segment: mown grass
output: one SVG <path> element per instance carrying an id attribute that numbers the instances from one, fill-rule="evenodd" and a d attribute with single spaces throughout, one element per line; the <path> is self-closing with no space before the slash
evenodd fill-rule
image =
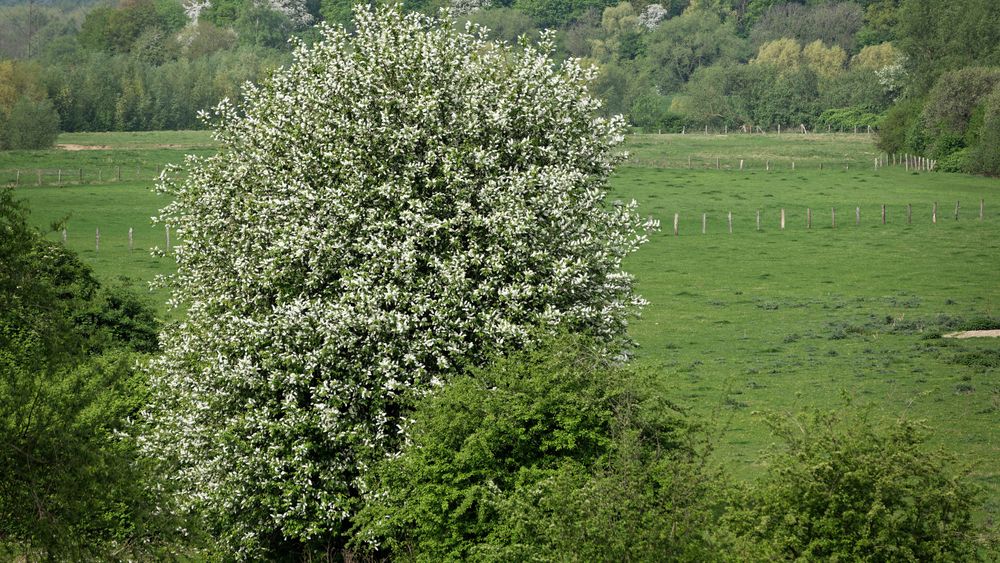
<path id="1" fill-rule="evenodd" d="M 958 340 L 940 338 L 943 333 L 964 328 L 1000 327 L 1000 181 L 953 174 L 908 173 L 898 168 L 871 169 L 877 151 L 865 135 L 638 135 L 626 142 L 634 156 L 611 181 L 615 197 L 639 200 L 641 212 L 661 219 L 663 229 L 626 264 L 650 305 L 630 329 L 639 346 L 636 360 L 668 380 L 673 399 L 705 417 L 718 431 L 716 458 L 741 478 L 752 478 L 759 470 L 761 452 L 772 440 L 753 412 L 816 405 L 840 408 L 843 395 L 874 405 L 879 416 L 924 419 L 934 431 L 935 443 L 956 454 L 989 493 L 985 515 L 1000 516 L 1000 339 Z M 149 219 L 166 202 L 151 192 L 152 178 L 66 187 L 21 187 L 18 194 L 27 200 L 38 226 L 69 214 L 67 244 L 82 255 L 105 280 L 125 276 L 141 291 L 156 274 L 172 271 L 171 257 L 151 257 L 146 249 L 165 244 L 162 227 L 151 227 Z M 210 152 L 203 133 L 63 135 L 58 142 L 120 146 L 110 151 L 0 153 L 0 169 L 43 160 L 71 165 L 94 157 L 156 163 L 179 162 L 186 151 Z M 165 317 L 164 292 L 146 294 Z M 135 228 L 136 250 L 128 253 L 127 228 Z M 101 250 L 94 249 L 94 229 L 101 228 Z M 679 213 L 680 236 L 673 236 L 673 214 Z M 979 221 L 979 199 L 986 200 L 984 221 Z M 938 223 L 930 222 L 934 202 L 939 205 Z M 786 209 L 786 228 L 779 229 L 780 209 Z M 725 217 L 733 212 L 733 234 L 729 234 Z M 831 207 L 837 210 L 837 228 L 830 226 Z M 812 229 L 806 227 L 807 209 L 813 210 Z M 960 219 L 954 220 L 955 201 L 961 201 Z M 887 224 L 881 222 L 881 205 L 887 205 Z M 906 221 L 906 205 L 912 205 L 912 224 Z M 861 225 L 855 225 L 855 208 L 861 208 Z M 707 217 L 707 234 L 701 234 L 703 212 Z M 761 231 L 756 230 L 756 211 L 761 211 Z M 741 157 L 747 170 L 735 170 Z"/>

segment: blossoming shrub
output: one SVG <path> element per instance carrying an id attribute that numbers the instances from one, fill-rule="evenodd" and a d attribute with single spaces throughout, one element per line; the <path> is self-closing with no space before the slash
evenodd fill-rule
<path id="1" fill-rule="evenodd" d="M 144 445 L 148 453 L 165 461 L 180 492 L 177 509 L 202 515 L 237 556 L 262 558 L 280 552 L 336 549 L 367 488 L 365 476 L 371 465 L 401 446 L 410 404 L 424 392 L 446 382 L 459 366 L 481 363 L 491 352 L 515 349 L 531 341 L 534 327 L 561 328 L 594 335 L 612 352 L 622 351 L 626 322 L 642 303 L 620 261 L 643 241 L 654 223 L 640 219 L 633 204 L 608 204 L 606 180 L 619 158 L 612 150 L 622 139 L 622 120 L 594 117 L 600 103 L 586 93 L 593 72 L 572 61 L 554 65 L 550 37 L 536 47 L 490 43 L 477 31 L 457 31 L 449 21 L 387 8 L 358 10 L 355 34 L 325 28 L 320 43 L 297 47 L 292 64 L 260 87 L 250 87 L 241 109 L 224 103 L 217 109 L 219 154 L 188 160 L 188 174 L 162 183 L 174 200 L 160 216 L 180 236 L 173 299 L 187 308 L 185 320 L 162 334 L 163 355 L 149 367 L 153 390 Z"/>

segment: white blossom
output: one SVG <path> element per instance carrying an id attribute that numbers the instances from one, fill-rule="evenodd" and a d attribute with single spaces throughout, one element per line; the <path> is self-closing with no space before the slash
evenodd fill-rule
<path id="1" fill-rule="evenodd" d="M 551 34 L 544 34 L 540 46 L 513 47 L 488 41 L 479 29 L 455 30 L 449 13 L 439 18 L 361 7 L 356 14 L 356 33 L 323 27 L 323 41 L 296 49 L 293 63 L 261 86 L 250 86 L 242 108 L 225 101 L 216 108 L 218 155 L 188 158 L 186 174 L 174 174 L 158 186 L 175 199 L 160 215 L 178 238 L 172 300 L 186 309 L 184 320 L 161 334 L 163 354 L 148 367 L 152 396 L 141 444 L 148 454 L 164 461 L 177 494 L 177 509 L 203 516 L 238 558 L 267 558 L 266 538 L 280 536 L 300 543 L 341 536 L 367 491 L 366 469 L 404 444 L 408 410 L 415 398 L 446 382 L 463 365 L 482 362 L 490 353 L 524 346 L 537 328 L 580 330 L 606 339 L 610 352 L 622 351 L 627 323 L 643 303 L 620 264 L 658 225 L 637 215 L 635 203 L 607 204 L 607 178 L 621 157 L 612 151 L 622 138 L 623 120 L 597 117 L 599 102 L 587 93 L 595 72 L 574 60 L 553 64 Z"/>
<path id="2" fill-rule="evenodd" d="M 669 13 L 667 11 L 662 5 L 657 3 L 653 3 L 646 6 L 639 17 L 639 26 L 649 31 L 655 30 Z"/>

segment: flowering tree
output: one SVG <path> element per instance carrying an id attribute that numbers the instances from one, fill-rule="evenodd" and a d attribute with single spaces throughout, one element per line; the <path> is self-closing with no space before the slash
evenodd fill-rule
<path id="1" fill-rule="evenodd" d="M 595 117 L 599 102 L 586 93 L 593 72 L 572 61 L 554 65 L 550 36 L 537 47 L 492 44 L 478 31 L 456 31 L 449 19 L 402 13 L 391 7 L 356 12 L 356 33 L 325 28 L 321 43 L 296 48 L 293 63 L 261 87 L 250 87 L 244 107 L 218 106 L 218 155 L 188 159 L 188 174 L 161 184 L 175 200 L 160 216 L 180 236 L 173 299 L 186 307 L 186 319 L 162 335 L 163 355 L 149 366 L 152 394 L 143 444 L 147 452 L 168 462 L 181 509 L 204 515 L 229 548 L 247 557 L 267 556 L 280 549 L 328 549 L 339 544 L 366 489 L 365 471 L 376 460 L 397 450 L 405 438 L 405 420 L 414 398 L 446 381 L 457 366 L 479 363 L 490 353 L 518 348 L 542 330 L 566 329 L 589 333 L 621 351 L 627 322 L 642 304 L 620 262 L 643 241 L 656 222 L 639 219 L 633 204 L 607 204 L 606 179 L 620 158 L 611 151 L 622 139 L 622 120 Z"/>

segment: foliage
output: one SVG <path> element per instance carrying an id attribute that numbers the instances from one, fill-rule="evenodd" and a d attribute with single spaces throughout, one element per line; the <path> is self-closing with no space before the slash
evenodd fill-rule
<path id="1" fill-rule="evenodd" d="M 975 109 L 987 95 L 1000 85 L 1000 67 L 968 67 L 963 69 L 942 74 L 927 96 L 923 111 L 923 118 L 930 134 L 937 136 L 949 134 L 959 136 L 964 135 L 970 119 Z"/>
<path id="2" fill-rule="evenodd" d="M 328 28 L 321 43 L 297 48 L 292 65 L 250 92 L 242 109 L 220 105 L 218 138 L 225 148 L 216 156 L 190 159 L 188 173 L 161 186 L 176 199 L 161 215 L 184 242 L 175 248 L 178 266 L 173 295 L 187 307 L 185 322 L 163 335 L 165 353 L 151 365 L 153 395 L 145 446 L 148 454 L 164 460 L 184 490 L 180 507 L 203 514 L 228 548 L 242 558 L 337 549 L 367 486 L 367 468 L 402 444 L 409 407 L 418 396 L 446 382 L 460 365 L 481 363 L 492 351 L 514 349 L 531 341 L 534 327 L 564 327 L 594 335 L 613 352 L 623 351 L 626 323 L 642 303 L 620 263 L 656 225 L 639 219 L 632 204 L 607 205 L 605 181 L 619 158 L 610 151 L 622 138 L 620 120 L 593 116 L 600 103 L 585 92 L 592 73 L 571 60 L 557 66 L 550 60 L 551 40 L 518 49 L 455 30 L 452 22 L 386 8 L 374 10 L 359 9 L 354 34 Z"/>
<path id="3" fill-rule="evenodd" d="M 701 560 L 714 553 L 708 531 L 712 525 L 710 477 L 703 469 L 704 439 L 688 419 L 663 400 L 654 378 L 607 364 L 598 344 L 578 337 L 562 336 L 526 351 L 495 359 L 488 367 L 473 370 L 419 403 L 413 418 L 411 441 L 400 456 L 385 460 L 376 471 L 379 479 L 373 500 L 360 516 L 355 545 L 377 550 L 378 556 L 424 560 L 465 559 L 514 560 L 551 560 L 570 554 L 583 560 Z"/>
<path id="4" fill-rule="evenodd" d="M 864 47 L 852 58 L 851 63 L 852 68 L 861 68 L 873 70 L 878 70 L 897 63 L 901 60 L 902 54 L 889 42 L 885 42 L 877 45 L 869 45 Z"/>
<path id="5" fill-rule="evenodd" d="M 78 560 L 85 557 L 120 557 L 145 551 L 158 542 L 162 529 L 153 516 L 154 498 L 144 489 L 146 481 L 132 441 L 122 436 L 127 420 L 138 413 L 145 395 L 144 379 L 135 369 L 134 349 L 149 349 L 148 337 L 155 329 L 150 313 L 116 291 L 105 295 L 87 267 L 61 247 L 45 241 L 25 223 L 24 212 L 13 200 L 9 189 L 0 191 L 0 320 L 0 552 L 31 559 L 38 557 Z"/>
<path id="6" fill-rule="evenodd" d="M 750 32 L 750 39 L 754 46 L 783 38 L 791 38 L 802 44 L 808 44 L 815 41 L 839 47 L 846 51 L 853 51 L 855 43 L 855 35 L 862 23 L 862 13 L 860 8 L 855 2 L 811 2 L 806 5 L 802 3 L 790 2 L 775 4 L 765 12 Z"/>
<path id="7" fill-rule="evenodd" d="M 746 42 L 736 36 L 734 25 L 725 23 L 715 14 L 696 11 L 662 22 L 647 38 L 646 57 L 643 63 L 649 66 L 641 69 L 659 89 L 661 93 L 675 91 L 688 81 L 696 69 L 716 64 L 730 64 L 742 60 L 748 54 Z"/>
<path id="8" fill-rule="evenodd" d="M 972 514 L 977 495 L 972 485 L 951 468 L 952 458 L 941 451 L 928 451 L 923 445 L 926 436 L 919 424 L 903 419 L 883 429 L 864 416 L 830 412 L 809 412 L 784 417 L 773 415 L 765 418 L 782 447 L 770 459 L 767 475 L 757 484 L 745 491 L 723 518 L 741 541 L 739 545 L 758 560 L 793 559 L 908 561 L 952 560 L 976 560 L 977 550 Z"/>
<path id="9" fill-rule="evenodd" d="M 969 151 L 969 159 L 968 168 L 971 172 L 993 176 L 1000 176 L 1000 87 L 996 87 L 990 95 L 983 101 L 983 120 L 973 146 Z"/>
<path id="10" fill-rule="evenodd" d="M 896 104 L 887 111 L 886 116 L 881 123 L 876 144 L 879 149 L 887 153 L 899 153 L 906 152 L 909 148 L 907 137 L 909 132 L 919 126 L 922 100 L 918 99 L 909 99 Z"/>
<path id="11" fill-rule="evenodd" d="M 788 70 L 797 69 L 802 63 L 802 48 L 797 40 L 790 38 L 781 38 L 763 43 L 759 48 L 757 56 L 751 62 L 759 64 L 766 64 L 774 66 L 784 70 Z"/>
<path id="12" fill-rule="evenodd" d="M 850 108 L 839 108 L 826 110 L 820 116 L 819 123 L 832 126 L 838 129 L 851 129 L 855 127 L 861 128 L 872 127 L 877 129 L 882 116 L 880 115 L 867 112 L 860 108 L 848 107 Z"/>
<path id="13" fill-rule="evenodd" d="M 52 104 L 48 99 L 36 102 L 26 97 L 22 97 L 13 106 L 8 114 L 0 113 L 0 150 L 19 149 L 41 149 L 50 148 L 54 143 L 59 133 L 59 116 Z"/>
<path id="14" fill-rule="evenodd" d="M 837 75 L 843 72 L 847 57 L 846 52 L 838 45 L 827 47 L 823 44 L 821 40 L 817 40 L 804 46 L 802 52 L 803 58 L 806 65 L 822 78 L 829 78 Z"/>

